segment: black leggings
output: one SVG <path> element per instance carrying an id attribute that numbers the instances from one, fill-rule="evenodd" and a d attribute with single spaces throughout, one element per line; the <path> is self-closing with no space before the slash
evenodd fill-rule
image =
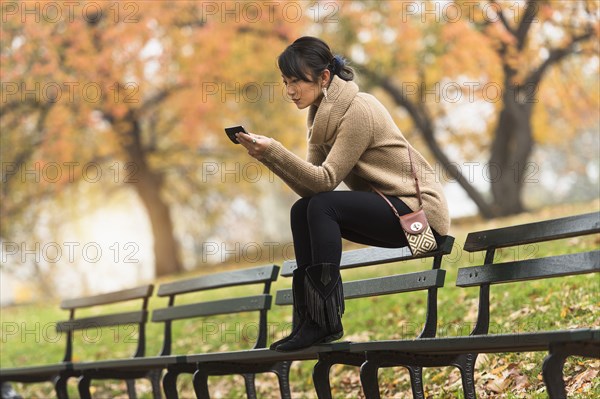
<path id="1" fill-rule="evenodd" d="M 291 225 L 297 266 L 301 268 L 320 263 L 331 263 L 339 265 L 342 251 L 342 238 L 358 243 L 373 246 L 393 248 L 398 248 L 408 245 L 400 224 L 389 205 L 376 193 L 372 192 L 350 191 L 331 191 L 300 199 L 291 207 Z M 387 196 L 397 210 L 400 215 L 413 212 L 399 197 Z M 437 240 L 439 235 L 434 231 Z"/>

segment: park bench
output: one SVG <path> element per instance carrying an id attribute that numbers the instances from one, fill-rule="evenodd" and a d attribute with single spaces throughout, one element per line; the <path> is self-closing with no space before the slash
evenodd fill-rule
<path id="1" fill-rule="evenodd" d="M 276 281 L 280 268 L 276 264 L 251 268 L 236 270 L 169 282 L 160 285 L 157 291 L 158 298 L 168 298 L 168 306 L 152 310 L 151 322 L 164 324 L 163 344 L 159 355 L 141 358 L 97 361 L 76 364 L 72 367 L 80 376 L 78 389 L 82 399 L 91 398 L 90 387 L 93 379 L 102 378 L 125 378 L 133 380 L 149 373 L 161 373 L 166 370 L 163 379 L 163 390 L 168 398 L 177 398 L 176 380 L 178 375 L 185 373 L 195 373 L 196 364 L 187 362 L 185 355 L 173 354 L 173 322 L 194 319 L 202 321 L 211 316 L 235 314 L 246 312 L 258 312 L 258 321 L 256 338 L 252 349 L 265 348 L 267 341 L 267 311 L 271 308 L 272 297 L 270 293 L 271 282 Z M 186 300 L 186 294 L 199 293 L 227 288 L 226 299 L 215 300 L 197 299 Z M 243 370 L 232 368 L 228 374 L 241 374 L 244 378 L 248 396 L 255 397 L 254 373 L 247 373 Z M 240 296 L 231 293 L 231 289 L 243 286 L 263 286 L 260 295 Z M 285 365 L 275 364 L 270 368 L 262 371 L 276 373 L 281 381 L 280 385 L 285 389 L 288 378 Z M 186 302 L 176 304 L 182 300 Z"/>
<path id="2" fill-rule="evenodd" d="M 454 365 L 460 368 L 465 398 L 476 398 L 474 375 L 475 362 L 479 353 L 495 353 L 541 351 L 549 353 L 543 364 L 543 378 L 550 398 L 566 398 L 562 369 L 566 358 L 573 355 L 600 358 L 600 328 L 587 328 L 500 334 L 490 334 L 490 286 L 500 284 L 600 272 L 600 251 L 577 252 L 539 258 L 493 263 L 497 249 L 600 233 L 600 214 L 596 212 L 588 214 L 470 233 L 463 248 L 468 252 L 485 251 L 484 265 L 459 268 L 456 287 L 479 287 L 479 304 L 477 320 L 470 336 L 427 338 L 418 340 L 378 341 L 350 344 L 347 349 L 348 354 L 365 354 L 366 360 L 361 367 L 361 381 L 366 398 L 380 398 L 376 371 L 381 367 L 389 367 L 408 363 L 424 367 L 447 366 Z M 320 397 L 330 397 L 328 374 L 329 354 L 322 354 L 314 370 L 314 380 Z M 420 392 L 413 391 L 414 397 L 423 397 Z"/>
<path id="3" fill-rule="evenodd" d="M 80 376 L 79 392 L 82 398 L 90 398 L 90 383 L 92 379 L 117 377 L 128 380 L 128 391 L 132 396 L 133 380 L 145 376 L 152 378 L 156 396 L 156 376 L 167 369 L 163 379 L 163 389 L 168 399 L 177 398 L 176 382 L 178 374 L 193 373 L 194 390 L 199 398 L 209 397 L 208 376 L 239 374 L 244 376 L 248 398 L 256 397 L 254 374 L 271 371 L 278 375 L 282 398 L 291 397 L 289 386 L 289 369 L 292 361 L 318 360 L 313 373 L 315 388 L 320 398 L 331 397 L 329 374 L 331 366 L 338 363 L 361 366 L 361 381 L 367 398 L 379 398 L 377 371 L 380 367 L 403 366 L 409 370 L 413 397 L 423 397 L 422 368 L 451 365 L 459 367 L 466 398 L 475 397 L 474 364 L 479 353 L 546 351 L 550 353 L 544 365 L 544 379 L 551 398 L 564 398 L 562 366 L 566 357 L 572 355 L 600 357 L 600 330 L 593 328 L 508 334 L 489 334 L 490 318 L 490 285 L 578 274 L 600 272 L 599 251 L 595 251 L 500 263 L 493 263 L 497 249 L 595 233 L 600 232 L 599 214 L 583 215 L 468 234 L 464 249 L 470 252 L 485 251 L 484 265 L 459 269 L 456 285 L 460 287 L 479 287 L 480 295 L 477 322 L 470 336 L 436 337 L 438 289 L 444 286 L 445 272 L 441 267 L 443 257 L 452 251 L 454 237 L 441 237 L 438 250 L 416 257 L 412 256 L 409 249 L 366 248 L 344 252 L 341 261 L 342 275 L 346 269 L 407 261 L 413 259 L 432 260 L 431 270 L 397 274 L 397 268 L 390 274 L 381 271 L 379 278 L 343 282 L 345 299 L 351 299 L 427 290 L 426 317 L 422 331 L 416 338 L 384 341 L 358 342 L 343 341 L 313 346 L 302 351 L 282 353 L 265 348 L 267 339 L 267 312 L 271 305 L 270 286 L 277 278 L 279 269 L 276 265 L 222 273 L 162 284 L 156 296 L 169 299 L 167 307 L 154 310 L 151 321 L 164 324 L 164 340 L 162 349 L 158 356 L 146 357 L 138 350 L 133 358 L 60 364 L 58 368 L 38 369 L 34 367 L 2 370 L 2 381 L 29 381 L 21 379 L 43 376 L 42 380 L 61 379 L 56 385 L 59 398 L 66 397 L 65 377 Z M 259 310 L 259 332 L 253 349 L 172 355 L 172 322 L 192 318 Z M 188 293 L 263 283 L 263 293 L 255 296 L 175 305 L 175 299 Z M 275 303 L 279 306 L 292 305 L 291 289 L 277 291 Z M 281 275 L 290 278 L 296 266 L 294 261 L 285 261 Z M 88 306 L 84 300 L 78 303 L 65 301 L 67 306 L 76 307 Z M 72 331 L 83 324 L 75 324 L 63 331 Z"/>
<path id="4" fill-rule="evenodd" d="M 68 399 L 67 384 L 69 377 L 80 377 L 80 372 L 74 369 L 77 363 L 73 361 L 73 350 L 74 334 L 79 331 L 83 332 L 104 327 L 137 326 L 138 336 L 137 343 L 133 358 L 139 358 L 144 356 L 146 343 L 145 334 L 148 301 L 153 291 L 153 285 L 145 285 L 139 287 L 98 295 L 61 301 L 60 308 L 70 311 L 69 321 L 61 321 L 56 324 L 56 332 L 60 334 L 66 333 L 66 343 L 63 361 L 56 364 L 26 367 L 6 368 L 0 370 L 0 382 L 17 382 L 28 383 L 53 382 L 57 397 L 61 399 Z M 133 305 L 132 301 L 140 301 L 141 305 L 133 311 L 121 312 L 113 312 L 114 305 L 122 306 Z M 148 378 L 152 383 L 154 391 L 160 393 L 160 376 L 156 374 L 146 374 L 140 377 Z M 131 397 L 135 397 L 135 389 L 133 380 L 127 380 L 127 388 Z M 81 317 L 80 313 L 87 308 L 95 311 L 96 315 L 88 317 Z"/>
<path id="5" fill-rule="evenodd" d="M 435 336 L 437 320 L 437 290 L 444 285 L 445 270 L 441 269 L 442 258 L 453 250 L 454 237 L 446 236 L 440 239 L 437 250 L 423 255 L 413 256 L 408 248 L 378 248 L 372 247 L 348 251 L 342 254 L 340 269 L 343 275 L 345 270 L 353 268 L 388 264 L 416 259 L 432 260 L 430 270 L 407 273 L 401 273 L 403 264 L 397 265 L 391 274 L 373 278 L 344 282 L 344 296 L 346 300 L 416 291 L 427 290 L 427 314 L 423 329 L 418 339 Z M 185 357 L 185 364 L 195 364 L 197 368 L 193 380 L 195 392 L 198 398 L 209 398 L 208 376 L 231 374 L 231 370 L 242 370 L 247 373 L 254 373 L 273 368 L 277 364 L 284 364 L 289 371 L 290 362 L 304 360 L 316 360 L 326 353 L 338 353 L 345 358 L 349 342 L 343 341 L 318 345 L 299 351 L 283 353 L 267 349 L 259 349 L 240 351 L 229 351 L 189 355 Z M 291 289 L 283 289 L 276 292 L 276 305 L 289 307 L 293 302 Z M 405 365 L 409 369 L 414 386 L 418 387 L 421 380 L 421 368 Z M 287 277 L 292 277 L 296 264 L 294 260 L 284 262 L 281 275 Z M 284 379 L 280 379 L 280 388 L 283 398 L 291 397 L 281 385 L 286 384 L 285 388 L 289 391 L 288 373 Z M 361 365 L 365 360 L 364 355 L 355 355 L 351 363 Z"/>

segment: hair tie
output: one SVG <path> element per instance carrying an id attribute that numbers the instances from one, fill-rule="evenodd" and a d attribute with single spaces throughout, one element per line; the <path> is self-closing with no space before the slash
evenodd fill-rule
<path id="1" fill-rule="evenodd" d="M 332 68 L 331 68 L 333 73 L 336 74 L 337 74 L 341 71 L 343 63 L 343 60 L 341 56 L 337 55 L 335 55 L 332 60 L 331 62 Z"/>

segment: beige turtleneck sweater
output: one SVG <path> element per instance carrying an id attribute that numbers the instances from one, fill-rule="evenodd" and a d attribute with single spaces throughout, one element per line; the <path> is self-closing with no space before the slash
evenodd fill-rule
<path id="1" fill-rule="evenodd" d="M 322 100 L 319 106 L 310 106 L 308 118 L 308 155 L 306 161 L 293 154 L 275 139 L 263 154 L 262 162 L 281 178 L 291 188 L 302 197 L 312 196 L 320 192 L 332 191 L 343 181 L 351 190 L 372 191 L 371 185 L 387 195 L 397 196 L 413 210 L 419 209 L 415 183 L 411 171 L 408 150 L 409 144 L 383 105 L 372 95 L 360 92 L 357 85 L 334 76 L 328 90 L 328 98 Z M 441 183 L 430 165 L 423 156 L 411 147 L 413 164 L 418 177 L 425 212 L 432 228 L 442 235 L 448 234 L 450 222 L 447 204 Z"/>

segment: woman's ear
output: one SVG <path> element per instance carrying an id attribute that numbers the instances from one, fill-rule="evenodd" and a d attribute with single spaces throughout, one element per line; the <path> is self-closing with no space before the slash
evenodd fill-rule
<path id="1" fill-rule="evenodd" d="M 331 76 L 331 73 L 329 69 L 326 69 L 322 72 L 321 77 L 322 81 L 327 85 L 329 84 Z"/>

